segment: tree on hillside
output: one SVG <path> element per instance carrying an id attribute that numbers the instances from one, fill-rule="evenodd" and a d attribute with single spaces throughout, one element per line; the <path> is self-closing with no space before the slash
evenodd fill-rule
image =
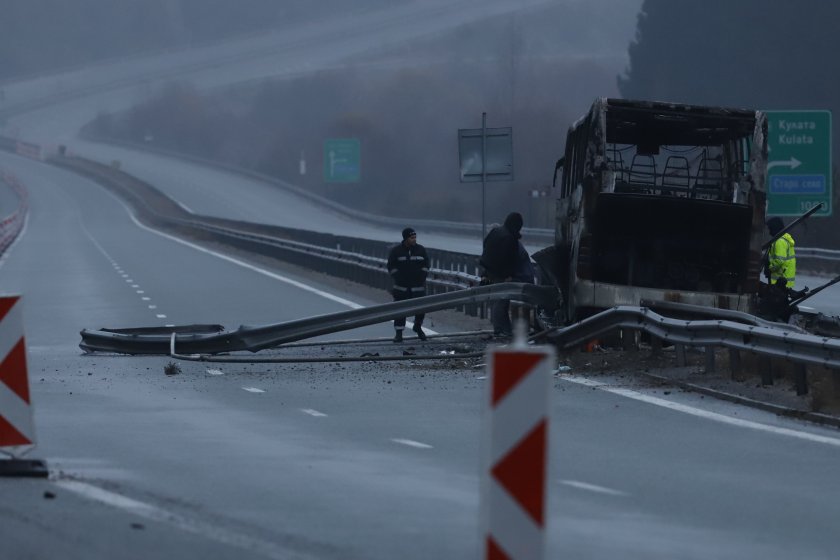
<path id="1" fill-rule="evenodd" d="M 785 0 L 703 0 L 645 0 L 638 20 L 636 38 L 629 48 L 630 62 L 625 74 L 617 79 L 623 97 L 634 99 L 650 99 L 701 104 L 744 107 L 767 110 L 794 109 L 828 109 L 840 115 L 840 74 L 835 54 L 840 48 L 840 36 L 835 29 L 840 17 L 840 3 L 815 0 L 804 0 L 795 4 Z M 838 246 L 840 242 L 835 233 L 836 220 L 816 219 L 808 223 L 801 241 L 822 246 Z M 835 208 L 840 208 L 837 195 L 840 185 L 834 184 Z M 838 142 L 834 142 L 834 160 L 838 161 Z M 834 133 L 837 138 L 838 119 L 834 118 Z"/>
<path id="2" fill-rule="evenodd" d="M 630 64 L 624 76 L 619 77 L 619 89 L 625 98 L 648 98 L 695 103 L 771 108 L 826 108 L 837 102 L 835 92 L 840 80 L 833 54 L 840 45 L 840 36 L 835 32 L 840 15 L 840 3 L 811 0 L 793 4 L 786 0 L 741 0 L 734 2 L 723 0 L 645 0 L 638 21 L 636 38 L 629 48 Z"/>

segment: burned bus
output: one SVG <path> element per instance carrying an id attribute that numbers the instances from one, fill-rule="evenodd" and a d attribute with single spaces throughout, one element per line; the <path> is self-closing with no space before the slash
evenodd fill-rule
<path id="1" fill-rule="evenodd" d="M 639 305 L 641 300 L 673 301 L 754 313 L 760 278 L 766 202 L 766 117 L 759 111 L 604 98 L 596 100 L 587 114 L 572 125 L 568 131 L 564 156 L 555 166 L 556 218 L 555 245 L 534 255 L 544 280 L 555 283 L 563 297 L 556 321 L 568 323 L 595 311 L 618 305 Z"/>

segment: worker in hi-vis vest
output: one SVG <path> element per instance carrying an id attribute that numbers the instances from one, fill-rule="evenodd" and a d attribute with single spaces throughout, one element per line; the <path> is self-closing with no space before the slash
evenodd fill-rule
<path id="1" fill-rule="evenodd" d="M 789 289 L 794 289 L 796 270 L 795 243 L 790 233 L 785 233 L 772 243 L 768 250 L 766 268 L 765 272 L 771 285 L 781 285 Z M 782 219 L 778 217 L 772 217 L 767 222 L 767 227 L 771 236 L 775 237 L 784 227 Z"/>

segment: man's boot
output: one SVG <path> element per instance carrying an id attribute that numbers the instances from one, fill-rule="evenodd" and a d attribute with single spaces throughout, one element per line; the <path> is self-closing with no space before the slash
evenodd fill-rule
<path id="1" fill-rule="evenodd" d="M 402 330 L 397 330 L 394 339 L 393 337 L 393 342 L 395 343 L 399 343 L 403 342 L 403 334 Z"/>
<path id="2" fill-rule="evenodd" d="M 419 325 L 414 325 L 413 329 L 412 329 L 417 335 L 420 340 L 423 341 L 427 340 L 427 336 Z"/>

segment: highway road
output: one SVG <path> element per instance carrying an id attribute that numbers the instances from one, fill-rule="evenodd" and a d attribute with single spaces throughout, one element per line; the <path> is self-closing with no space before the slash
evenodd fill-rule
<path id="1" fill-rule="evenodd" d="M 29 187 L 31 210 L 26 229 L 0 266 L 0 291 L 23 294 L 30 374 L 39 444 L 33 455 L 47 460 L 54 473 L 50 481 L 0 479 L 0 558 L 227 558 L 410 559 L 475 557 L 478 549 L 478 464 L 481 406 L 486 390 L 484 372 L 468 363 L 442 367 L 416 363 L 212 364 L 181 362 L 179 375 L 164 375 L 169 358 L 86 355 L 78 350 L 80 328 L 219 322 L 229 327 L 276 322 L 375 303 L 363 290 L 342 289 L 300 271 L 164 236 L 139 224 L 122 203 L 99 186 L 63 170 L 10 154 L 0 154 L 0 166 L 12 170 Z M 626 373 L 591 377 L 574 371 L 553 381 L 549 484 L 548 557 L 586 559 L 835 558 L 839 542 L 834 526 L 840 511 L 835 468 L 840 458 L 840 433 L 686 393 L 661 391 Z M 126 169 L 145 177 L 195 211 L 270 222 L 331 224 L 338 217 L 305 215 L 318 209 L 254 182 L 238 180 L 236 195 L 231 195 L 230 175 L 120 150 Z M 14 124 L 24 131 L 74 141 L 67 111 L 100 92 L 22 115 Z M 353 335 L 388 336 L 392 328 L 379 324 Z M 116 149 L 83 146 L 108 162 Z M 115 103 L 126 103 L 126 90 L 109 91 Z M 369 226 L 344 223 L 340 226 L 364 233 Z M 307 351 L 321 356 L 332 348 L 315 346 Z M 459 327 L 440 323 L 435 329 L 445 332 Z M 388 342 L 375 351 L 396 352 Z"/>

